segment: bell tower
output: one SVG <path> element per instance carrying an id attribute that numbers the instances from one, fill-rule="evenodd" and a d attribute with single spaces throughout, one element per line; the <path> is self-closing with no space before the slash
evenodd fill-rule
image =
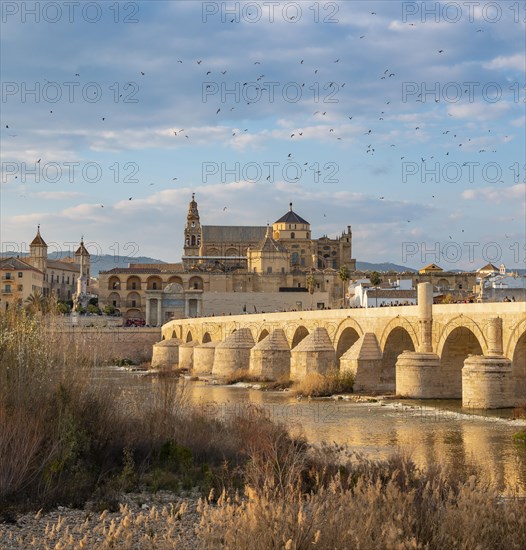
<path id="1" fill-rule="evenodd" d="M 193 193 L 191 202 L 189 204 L 186 226 L 184 232 L 184 256 L 186 260 L 191 260 L 191 257 L 198 257 L 201 245 L 201 228 L 199 214 L 196 201 L 195 200 L 195 193 Z"/>
<path id="2" fill-rule="evenodd" d="M 30 244 L 30 255 L 29 259 L 31 264 L 35 267 L 40 270 L 44 273 L 46 273 L 48 255 L 47 251 L 48 247 L 46 243 L 41 236 L 40 231 L 40 225 L 38 225 L 37 232 L 36 236 Z"/>

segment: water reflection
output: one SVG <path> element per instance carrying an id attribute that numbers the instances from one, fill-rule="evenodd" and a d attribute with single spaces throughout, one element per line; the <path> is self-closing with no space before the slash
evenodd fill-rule
<path id="1" fill-rule="evenodd" d="M 258 404 L 272 420 L 284 423 L 293 430 L 301 430 L 311 442 L 325 441 L 348 445 L 352 450 L 370 458 L 386 458 L 395 451 L 408 454 L 419 466 L 448 465 L 461 472 L 470 472 L 477 468 L 504 493 L 516 490 L 526 496 L 526 444 L 513 442 L 512 436 L 521 427 L 520 423 L 498 418 L 499 414 L 471 411 L 467 414 L 461 412 L 458 401 L 393 402 L 383 406 L 379 403 L 358 403 L 330 400 L 297 400 L 286 393 L 261 391 L 245 388 L 208 385 L 202 382 L 188 382 L 188 396 L 205 414 L 227 418 L 235 414 L 254 415 L 253 406 Z M 127 404 L 146 402 L 164 381 L 152 377 L 135 375 L 115 369 L 101 369 L 97 375 L 98 382 L 113 384 L 117 397 L 124 396 Z M 510 412 L 505 410 L 500 416 L 509 416 Z"/>

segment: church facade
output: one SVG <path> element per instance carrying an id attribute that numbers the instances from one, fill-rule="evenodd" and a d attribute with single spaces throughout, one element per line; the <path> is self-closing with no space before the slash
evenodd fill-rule
<path id="1" fill-rule="evenodd" d="M 184 253 L 180 264 L 130 264 L 128 268 L 116 268 L 99 274 L 99 306 L 112 305 L 127 319 L 157 327 L 173 318 L 232 314 L 340 307 L 343 299 L 341 281 L 337 271 L 344 266 L 350 271 L 355 271 L 355 261 L 352 257 L 352 236 L 350 225 L 336 240 L 325 236 L 313 240 L 309 222 L 293 211 L 291 203 L 288 211 L 270 226 L 226 226 L 202 225 L 197 203 L 193 194 L 188 209 L 184 233 Z"/>

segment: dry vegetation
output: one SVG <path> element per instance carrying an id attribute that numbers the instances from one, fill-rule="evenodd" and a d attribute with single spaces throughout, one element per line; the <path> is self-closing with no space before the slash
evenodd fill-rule
<path id="1" fill-rule="evenodd" d="M 296 396 L 309 397 L 325 397 L 342 393 L 352 393 L 353 389 L 354 379 L 353 373 L 334 371 L 324 375 L 314 372 L 308 374 L 304 379 L 293 386 L 293 391 Z"/>
<path id="2" fill-rule="evenodd" d="M 369 461 L 330 447 L 312 449 L 302 437 L 294 437 L 255 408 L 222 422 L 201 413 L 189 404 L 183 381 L 169 378 L 156 380 L 151 404 L 117 400 L 108 389 L 93 382 L 91 372 L 94 360 L 90 349 L 77 349 L 73 343 L 53 340 L 48 324 L 20 312 L 0 317 L 0 520 L 13 521 L 25 510 L 34 511 L 16 526 L 0 525 L 0 548 L 216 548 L 262 550 L 270 548 L 297 550 L 310 548 L 405 549 L 521 549 L 526 547 L 526 503 L 518 498 L 503 499 L 475 475 L 462 477 L 439 469 L 420 471 L 408 458 L 394 457 L 384 462 Z M 152 495 L 163 488 L 172 491 L 174 503 L 166 502 L 149 509 L 126 504 L 125 492 L 147 488 Z M 56 505 L 80 508 L 78 515 L 45 514 Z M 176 497 L 184 490 L 196 495 L 191 506 Z"/>

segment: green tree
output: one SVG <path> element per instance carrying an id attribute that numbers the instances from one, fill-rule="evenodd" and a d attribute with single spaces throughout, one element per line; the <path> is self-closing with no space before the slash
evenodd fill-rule
<path id="1" fill-rule="evenodd" d="M 99 307 L 91 303 L 87 305 L 87 312 L 91 314 L 95 314 L 98 315 L 101 313 Z"/>
<path id="2" fill-rule="evenodd" d="M 62 314 L 66 314 L 70 313 L 71 309 L 67 303 L 63 302 L 57 302 L 57 304 L 56 308 L 58 313 Z"/>
<path id="3" fill-rule="evenodd" d="M 115 311 L 115 307 L 111 304 L 105 306 L 103 311 L 105 315 L 114 315 Z"/>
<path id="4" fill-rule="evenodd" d="M 346 284 L 349 280 L 350 278 L 350 273 L 348 267 L 344 265 L 342 266 L 341 266 L 338 272 L 339 277 L 342 282 L 342 303 L 345 307 L 345 292 Z"/>

